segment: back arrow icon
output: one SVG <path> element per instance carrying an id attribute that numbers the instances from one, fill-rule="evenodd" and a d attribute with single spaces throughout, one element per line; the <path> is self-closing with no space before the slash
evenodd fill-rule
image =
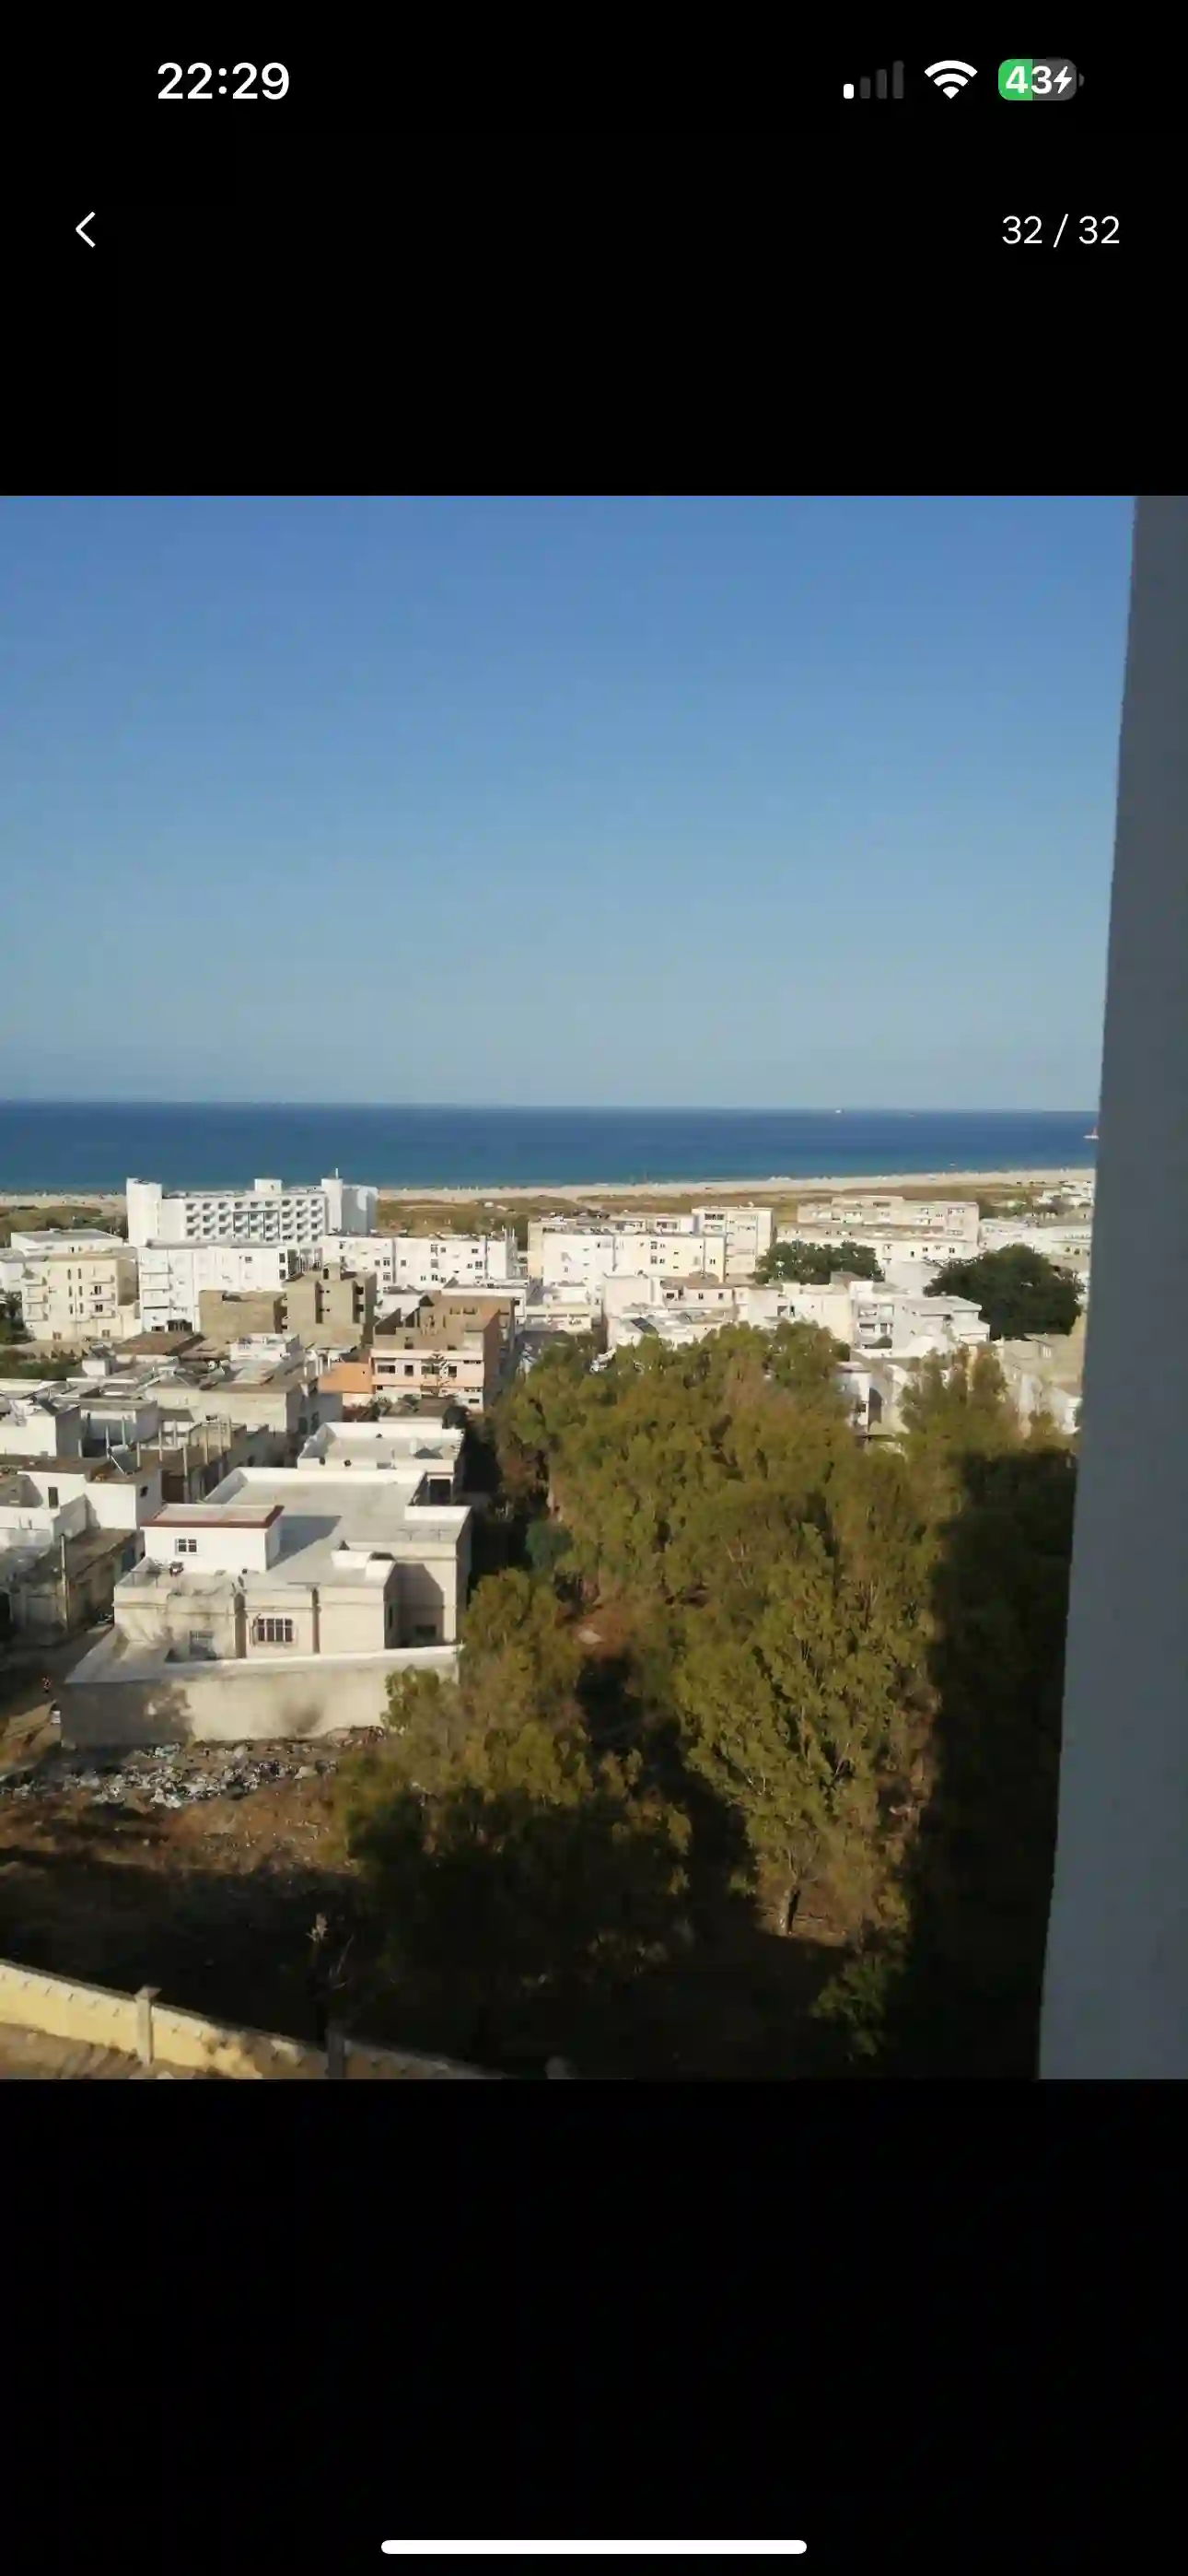
<path id="1" fill-rule="evenodd" d="M 90 248 L 96 246 L 84 229 L 85 225 L 95 220 L 95 210 L 91 210 L 75 228 L 76 232 Z"/>

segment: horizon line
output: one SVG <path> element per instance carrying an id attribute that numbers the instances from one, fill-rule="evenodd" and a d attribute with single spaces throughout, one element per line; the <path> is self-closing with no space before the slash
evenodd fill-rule
<path id="1" fill-rule="evenodd" d="M 528 1115 L 541 1117 L 574 1115 L 755 1117 L 760 1116 L 866 1116 L 956 1118 L 986 1116 L 1099 1116 L 1101 1111 L 1074 1104 L 1058 1107 L 982 1104 L 959 1109 L 902 1104 L 849 1103 L 824 1105 L 755 1103 L 742 1105 L 566 1102 L 544 1105 L 528 1102 L 456 1101 L 296 1100 L 275 1098 L 174 1098 L 119 1096 L 100 1098 L 90 1095 L 0 1095 L 0 1109 L 62 1108 L 103 1109 L 275 1109 L 318 1112 L 329 1116 L 344 1111 L 395 1111 L 418 1114 L 449 1112 Z"/>

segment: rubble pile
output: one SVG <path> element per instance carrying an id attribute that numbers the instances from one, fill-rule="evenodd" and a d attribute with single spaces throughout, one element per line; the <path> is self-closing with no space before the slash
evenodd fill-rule
<path id="1" fill-rule="evenodd" d="M 94 1804 L 117 1806 L 134 1803 L 175 1809 L 218 1798 L 238 1799 L 283 1780 L 300 1780 L 334 1772 L 338 1757 L 324 1754 L 310 1759 L 306 1747 L 272 1747 L 267 1753 L 228 1748 L 171 1746 L 123 1757 L 103 1756 L 90 1760 L 64 1755 L 27 1773 L 0 1778 L 0 1797 L 29 1798 L 80 1794 Z"/>

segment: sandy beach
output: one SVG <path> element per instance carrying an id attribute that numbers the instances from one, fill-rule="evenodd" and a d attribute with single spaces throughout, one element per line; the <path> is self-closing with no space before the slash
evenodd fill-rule
<path id="1" fill-rule="evenodd" d="M 967 1190 L 1024 1186 L 1054 1187 L 1063 1182 L 1083 1180 L 1092 1165 L 1040 1171 L 942 1172 L 807 1177 L 776 1175 L 750 1180 L 729 1179 L 629 1182 L 609 1180 L 571 1184 L 547 1184 L 435 1189 L 379 1184 L 380 1197 L 397 1202 L 483 1203 L 502 1204 L 548 1197 L 565 1204 L 585 1204 L 609 1199 L 655 1201 L 676 1197 L 754 1201 L 829 1192 L 875 1191 L 892 1193 L 929 1188 Z"/>
<path id="2" fill-rule="evenodd" d="M 929 1171 L 889 1174 L 808 1176 L 773 1175 L 766 1178 L 628 1182 L 609 1180 L 565 1184 L 445 1186 L 378 1184 L 380 1198 L 393 1203 L 472 1207 L 548 1199 L 560 1206 L 619 1201 L 660 1202 L 670 1198 L 731 1199 L 760 1202 L 831 1192 L 973 1191 L 1027 1187 L 1054 1188 L 1063 1183 L 1083 1181 L 1095 1166 L 1088 1164 L 1057 1169 L 1001 1171 Z M 0 1193 L 0 1207 L 69 1207 L 119 1215 L 125 1204 L 123 1193 L 41 1191 Z"/>

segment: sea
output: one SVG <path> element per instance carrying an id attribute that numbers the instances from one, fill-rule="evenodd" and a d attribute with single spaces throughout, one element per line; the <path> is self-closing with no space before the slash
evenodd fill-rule
<path id="1" fill-rule="evenodd" d="M 407 1188 L 487 1188 L 614 1183 L 733 1181 L 1094 1167 L 1096 1111 L 709 1110 L 88 1102 L 0 1102 L 0 1192 L 120 1191 L 130 1175 L 175 1187 L 239 1188 L 264 1175 L 306 1185 L 336 1171 L 351 1181 Z"/>

